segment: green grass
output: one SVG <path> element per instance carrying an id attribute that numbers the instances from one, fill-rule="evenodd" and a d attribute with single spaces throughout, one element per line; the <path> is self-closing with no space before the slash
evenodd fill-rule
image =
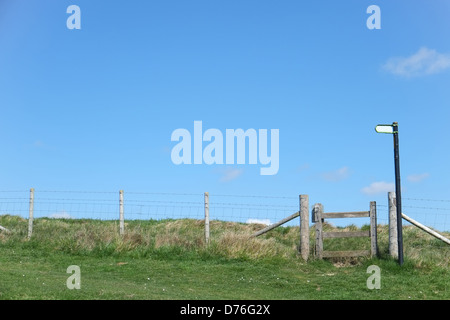
<path id="1" fill-rule="evenodd" d="M 299 227 L 280 227 L 258 238 L 248 238 L 251 234 L 263 226 L 217 221 L 211 221 L 211 244 L 205 246 L 202 221 L 192 220 L 130 221 L 126 223 L 126 234 L 120 237 L 118 223 L 111 221 L 56 219 L 41 218 L 35 219 L 32 239 L 27 240 L 27 221 L 18 216 L 0 216 L 0 225 L 10 229 L 11 233 L 0 232 L 0 299 L 177 299 L 230 299 L 234 300 L 301 299 L 439 299 L 450 300 L 449 246 L 413 227 L 405 227 L 404 232 L 405 262 L 402 266 L 388 257 L 388 226 L 378 226 L 378 235 L 380 255 L 376 258 L 315 260 L 312 256 L 306 264 L 297 254 Z M 350 239 L 325 240 L 324 249 L 331 250 L 369 249 L 369 239 Z M 66 280 L 71 275 L 65 272 L 70 265 L 78 265 L 81 270 L 81 290 L 68 290 Z M 371 264 L 381 268 L 381 289 L 368 290 L 366 282 L 369 276 L 367 269 Z M 342 230 L 326 224 L 327 229 Z M 359 230 L 354 225 L 346 229 Z M 311 241 L 315 235 L 311 227 Z"/>

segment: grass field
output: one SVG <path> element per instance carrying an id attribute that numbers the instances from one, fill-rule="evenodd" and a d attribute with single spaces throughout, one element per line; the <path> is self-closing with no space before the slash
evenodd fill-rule
<path id="1" fill-rule="evenodd" d="M 123 237 L 118 234 L 119 227 L 116 221 L 56 219 L 43 218 L 35 219 L 32 239 L 27 240 L 27 220 L 16 216 L 0 215 L 0 225 L 9 229 L 11 233 L 0 232 L 0 299 L 31 299 L 36 300 L 59 299 L 93 299 L 210 300 L 269 300 L 390 299 L 395 300 L 450 299 L 450 246 L 411 226 L 404 228 L 405 263 L 402 267 L 388 257 L 388 226 L 378 226 L 379 258 L 370 258 L 327 260 L 309 260 L 306 264 L 297 253 L 299 227 L 280 227 L 258 238 L 248 238 L 253 232 L 260 229 L 262 225 L 211 221 L 211 242 L 207 247 L 204 243 L 203 222 L 194 220 L 130 221 L 126 223 L 126 233 Z M 324 246 L 328 250 L 348 249 L 366 249 L 370 247 L 369 239 L 325 239 Z M 81 289 L 67 289 L 66 281 L 71 274 L 67 273 L 67 268 L 72 265 L 79 265 L 81 273 Z M 367 288 L 367 281 L 371 274 L 366 271 L 370 265 L 377 265 L 381 271 L 381 289 L 371 289 Z M 336 229 L 330 225 L 326 225 L 327 229 Z M 359 229 L 350 225 L 347 229 Z"/>

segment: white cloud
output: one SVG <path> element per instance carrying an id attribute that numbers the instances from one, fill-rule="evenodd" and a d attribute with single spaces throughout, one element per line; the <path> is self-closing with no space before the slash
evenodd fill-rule
<path id="1" fill-rule="evenodd" d="M 241 175 L 242 175 L 244 171 L 243 169 L 233 168 L 228 167 L 222 170 L 221 169 L 222 175 L 222 176 L 220 179 L 221 182 L 228 182 L 236 179 Z"/>
<path id="2" fill-rule="evenodd" d="M 343 180 L 349 177 L 350 174 L 349 169 L 348 167 L 343 167 L 341 168 L 330 172 L 322 173 L 322 178 L 328 181 L 336 182 L 339 181 Z"/>
<path id="3" fill-rule="evenodd" d="M 429 177 L 429 173 L 424 173 L 422 174 L 418 174 L 408 175 L 407 178 L 408 181 L 411 182 L 415 183 L 420 182 L 424 180 Z"/>
<path id="4" fill-rule="evenodd" d="M 435 74 L 450 68 L 450 54 L 444 54 L 440 53 L 435 50 L 422 47 L 414 54 L 408 57 L 395 57 L 391 58 L 383 65 L 383 69 L 395 75 L 407 77 L 421 76 Z"/>
<path id="5" fill-rule="evenodd" d="M 271 225 L 271 221 L 268 219 L 248 219 L 246 222 L 246 223 L 251 224 L 253 223 L 256 224 Z"/>
<path id="6" fill-rule="evenodd" d="M 380 182 L 374 182 L 368 186 L 361 189 L 361 192 L 367 195 L 372 195 L 381 193 L 385 193 L 393 191 L 395 191 L 395 184 L 382 181 Z"/>
<path id="7" fill-rule="evenodd" d="M 70 214 L 63 210 L 52 214 L 48 216 L 49 218 L 62 219 L 71 219 L 73 218 Z"/>

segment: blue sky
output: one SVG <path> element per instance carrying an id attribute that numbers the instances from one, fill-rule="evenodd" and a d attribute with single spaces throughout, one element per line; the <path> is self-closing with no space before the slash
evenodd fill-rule
<path id="1" fill-rule="evenodd" d="M 320 202 L 332 210 L 359 210 L 373 200 L 387 205 L 387 191 L 394 182 L 393 142 L 391 136 L 374 133 L 374 126 L 380 123 L 399 122 L 403 197 L 450 200 L 449 104 L 450 100 L 450 5 L 448 1 L 269 1 L 265 0 L 221 1 L 166 1 L 0 0 L 0 190 L 26 190 L 32 187 L 44 190 L 145 191 L 294 196 L 309 193 L 311 203 Z M 175 143 L 169 139 L 177 127 L 192 131 L 195 120 L 202 120 L 204 129 L 280 129 L 279 172 L 273 176 L 259 175 L 260 165 L 174 165 L 169 154 Z M 73 3 L 81 8 L 81 30 L 68 30 L 66 8 Z M 366 8 L 374 3 L 381 8 L 381 30 L 368 30 Z"/>

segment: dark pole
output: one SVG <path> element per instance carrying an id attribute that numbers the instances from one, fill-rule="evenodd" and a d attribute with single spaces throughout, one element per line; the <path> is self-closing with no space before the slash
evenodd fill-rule
<path id="1" fill-rule="evenodd" d="M 398 123 L 393 121 L 394 152 L 395 164 L 395 179 L 396 199 L 397 221 L 398 246 L 398 252 L 399 264 L 402 265 L 403 263 L 403 249 L 402 226 L 402 218 L 401 195 L 401 189 L 400 174 L 399 151 L 398 128 Z"/>

